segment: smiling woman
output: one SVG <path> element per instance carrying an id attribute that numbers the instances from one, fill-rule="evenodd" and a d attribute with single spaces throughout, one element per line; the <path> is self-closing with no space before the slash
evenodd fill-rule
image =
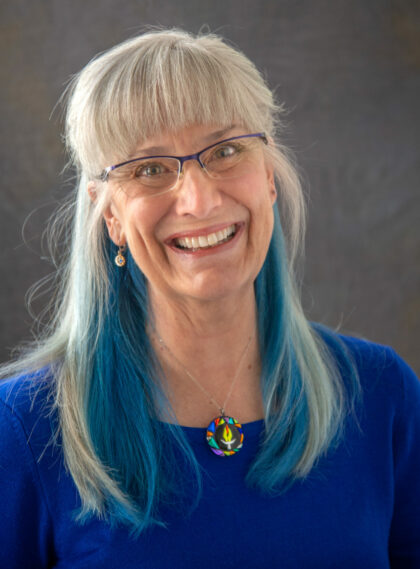
<path id="1" fill-rule="evenodd" d="M 7 567 L 173 567 L 267 567 L 414 568 L 420 565 L 419 471 L 420 417 L 420 386 L 409 367 L 389 348 L 343 336 L 306 320 L 301 305 L 293 267 L 304 236 L 304 203 L 298 177 L 280 138 L 280 108 L 253 63 L 218 37 L 170 30 L 144 34 L 124 42 L 93 60 L 74 78 L 67 93 L 66 141 L 79 178 L 77 187 L 52 227 L 69 235 L 70 252 L 59 272 L 54 317 L 44 335 L 16 361 L 3 367 L 3 376 L 15 375 L 0 385 L 0 481 L 3 515 L 8 521 L 1 533 L 0 561 Z"/>

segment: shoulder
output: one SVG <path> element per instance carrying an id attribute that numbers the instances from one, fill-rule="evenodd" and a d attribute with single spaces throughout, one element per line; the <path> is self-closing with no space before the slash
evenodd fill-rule
<path id="1" fill-rule="evenodd" d="M 419 423 L 414 429 L 420 429 L 420 382 L 411 368 L 391 347 L 356 337 L 336 333 L 318 324 L 313 324 L 314 332 L 318 334 L 337 367 L 349 397 L 348 402 L 351 408 L 357 411 L 358 418 L 363 422 L 363 417 L 375 427 L 380 423 L 384 429 L 384 423 L 388 424 L 389 429 L 394 432 L 398 426 Z"/>
<path id="2" fill-rule="evenodd" d="M 350 371 L 349 364 L 354 368 L 358 375 L 361 387 L 364 393 L 385 390 L 391 395 L 406 399 L 411 394 L 418 398 L 420 394 L 420 382 L 411 368 L 396 352 L 392 347 L 373 342 L 362 338 L 336 333 L 315 323 L 314 329 L 319 335 L 329 350 L 345 380 Z"/>
<path id="3" fill-rule="evenodd" d="M 393 453 L 394 459 L 401 463 L 402 455 L 405 451 L 411 455 L 411 463 L 416 462 L 416 468 L 420 468 L 419 459 L 414 459 L 415 450 L 420 443 L 420 381 L 409 365 L 390 347 L 350 336 L 338 335 L 338 339 L 345 347 L 357 371 L 360 388 L 360 396 L 355 407 L 357 416 L 364 431 L 373 433 L 380 432 L 384 438 L 388 437 L 390 445 L 394 448 Z"/>
<path id="4" fill-rule="evenodd" d="M 385 390 L 392 395 L 407 402 L 410 397 L 420 399 L 420 382 L 412 369 L 396 352 L 392 347 L 372 342 L 367 340 L 345 335 L 338 335 L 339 340 L 344 344 L 356 366 L 359 376 L 362 388 L 367 392 L 380 390 Z"/>
<path id="5" fill-rule="evenodd" d="M 0 537 L 0 566 L 17 567 L 41 566 L 46 568 L 52 545 L 52 505 L 57 492 L 57 473 L 61 465 L 55 446 L 52 442 L 55 429 L 51 401 L 51 375 L 46 369 L 38 372 L 26 374 L 0 381 L 0 516 L 5 522 Z"/>
<path id="6" fill-rule="evenodd" d="M 59 433 L 57 415 L 54 408 L 52 390 L 52 375 L 48 369 L 41 370 L 0 381 L 0 487 L 5 484 L 4 476 L 8 485 L 14 478 L 16 485 L 18 480 L 25 481 L 32 481 L 31 486 L 42 495 L 42 473 L 48 472 L 60 456 L 57 438 Z"/>
<path id="7" fill-rule="evenodd" d="M 418 483 L 418 475 L 420 466 L 420 382 L 411 368 L 391 347 L 348 336 L 337 335 L 355 364 L 359 378 L 362 393 L 361 399 L 357 407 L 357 428 L 352 428 L 347 431 L 346 450 L 353 453 L 352 460 L 356 466 L 356 471 L 368 485 L 370 497 L 375 495 L 379 496 L 377 512 L 379 513 L 392 498 L 392 518 L 389 530 L 389 553 L 392 566 L 411 567 L 420 559 L 419 541 L 420 521 L 420 487 Z M 357 456 L 362 458 L 357 465 Z"/>
<path id="8" fill-rule="evenodd" d="M 360 371 L 367 370 L 375 370 L 379 372 L 383 372 L 391 366 L 407 366 L 392 347 L 373 342 L 366 339 L 342 334 L 337 334 L 337 336 L 344 344 L 353 357 Z"/>
<path id="9" fill-rule="evenodd" d="M 1 434 L 0 438 L 1 456 L 2 461 L 13 452 L 14 447 L 19 441 L 19 445 L 24 451 L 25 456 L 29 454 L 36 460 L 50 443 L 57 426 L 53 403 L 53 394 L 52 389 L 53 385 L 52 374 L 47 368 L 37 371 L 6 379 L 0 381 L 0 424 Z"/>
<path id="10" fill-rule="evenodd" d="M 40 370 L 5 379 L 0 380 L 0 406 L 2 410 L 6 409 L 15 416 L 23 420 L 27 420 L 32 414 L 37 414 L 40 412 L 50 412 L 52 403 L 53 375 L 49 368 L 44 368 Z"/>

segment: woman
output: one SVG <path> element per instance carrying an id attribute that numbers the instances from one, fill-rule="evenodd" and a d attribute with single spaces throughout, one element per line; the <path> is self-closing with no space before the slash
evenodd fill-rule
<path id="1" fill-rule="evenodd" d="M 68 94 L 67 143 L 80 177 L 76 195 L 62 211 L 71 222 L 70 252 L 61 273 L 54 320 L 37 346 L 3 370 L 14 377 L 1 384 L 1 486 L 3 494 L 2 567 L 201 567 L 341 567 L 420 567 L 419 485 L 420 387 L 410 368 L 390 349 L 334 333 L 306 321 L 296 290 L 293 269 L 303 235 L 304 206 L 298 179 L 284 148 L 276 140 L 279 108 L 253 63 L 213 35 L 197 36 L 174 30 L 143 34 L 114 48 L 90 62 L 73 81 Z"/>

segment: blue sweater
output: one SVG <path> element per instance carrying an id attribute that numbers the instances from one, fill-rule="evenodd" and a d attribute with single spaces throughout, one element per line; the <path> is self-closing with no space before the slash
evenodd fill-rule
<path id="1" fill-rule="evenodd" d="M 224 568 L 255 569 L 272 567 L 290 569 L 350 569 L 420 568 L 420 383 L 408 366 L 389 348 L 345 337 L 357 363 L 363 390 L 363 399 L 357 409 L 357 421 L 351 416 L 347 417 L 345 436 L 340 445 L 322 458 L 304 481 L 298 481 L 281 497 L 265 497 L 243 485 L 245 473 L 257 451 L 258 441 L 264 426 L 262 420 L 244 425 L 245 442 L 242 450 L 230 458 L 219 458 L 210 451 L 204 438 L 205 430 L 185 427 L 185 431 L 205 472 L 203 497 L 198 507 L 189 517 L 174 511 L 167 512 L 168 527 L 151 529 L 134 540 L 123 526 L 112 531 L 104 521 L 95 519 L 80 527 L 72 520 L 71 513 L 81 504 L 74 483 L 64 467 L 59 445 L 48 444 L 55 418 L 46 416 L 46 393 L 41 376 L 29 390 L 25 378 L 10 379 L 0 384 L 0 567 L 6 569 L 45 568 L 99 569 Z"/>

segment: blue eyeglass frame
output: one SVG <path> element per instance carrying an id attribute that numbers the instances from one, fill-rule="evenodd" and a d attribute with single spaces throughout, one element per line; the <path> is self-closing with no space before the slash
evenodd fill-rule
<path id="1" fill-rule="evenodd" d="M 208 146 L 194 154 L 183 156 L 158 155 L 141 157 L 128 160 L 118 164 L 106 167 L 101 173 L 100 178 L 102 182 L 107 182 L 110 173 L 114 170 L 125 165 L 138 161 L 151 159 L 164 158 L 169 158 L 176 159 L 180 165 L 178 173 L 181 174 L 185 162 L 189 160 L 196 160 L 199 164 L 201 168 L 205 169 L 205 165 L 201 161 L 200 156 L 206 151 L 221 144 L 243 138 L 260 138 L 267 146 L 268 140 L 265 133 L 252 133 L 254 134 L 240 135 L 228 138 Z"/>

